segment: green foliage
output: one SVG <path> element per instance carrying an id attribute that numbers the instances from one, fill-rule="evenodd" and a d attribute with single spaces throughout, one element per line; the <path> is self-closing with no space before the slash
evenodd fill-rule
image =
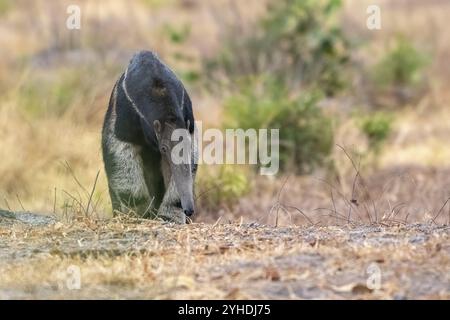
<path id="1" fill-rule="evenodd" d="M 237 204 L 240 198 L 247 194 L 250 189 L 250 183 L 246 171 L 239 167 L 232 165 L 221 165 L 220 167 L 212 168 L 211 167 L 205 168 L 199 171 L 198 183 L 201 188 L 200 192 L 206 196 L 199 198 L 200 205 L 211 210 L 215 210 L 225 206 L 230 208 Z"/>
<path id="2" fill-rule="evenodd" d="M 188 38 L 190 35 L 191 30 L 190 25 L 183 25 L 182 27 L 178 28 L 175 27 L 167 24 L 164 29 L 166 34 L 171 42 L 175 44 L 181 44 L 185 42 Z"/>
<path id="3" fill-rule="evenodd" d="M 193 70 L 185 70 L 187 71 L 182 71 L 181 70 L 180 75 L 183 80 L 184 81 L 188 83 L 194 83 L 196 82 L 200 79 L 200 75 L 197 71 Z"/>
<path id="4" fill-rule="evenodd" d="M 146 6 L 151 9 L 158 9 L 166 5 L 170 4 L 174 2 L 173 0 L 141 0 L 142 3 Z"/>
<path id="5" fill-rule="evenodd" d="M 295 81 L 298 74 L 302 77 L 301 81 L 308 84 L 312 83 L 331 95 L 344 87 L 344 80 L 342 76 L 342 67 L 348 59 L 348 43 L 338 27 L 332 21 L 335 11 L 341 6 L 341 2 L 337 0 L 284 0 L 274 4 L 274 10 L 263 23 L 265 36 L 264 40 L 274 52 L 268 52 L 273 56 L 277 54 L 288 59 L 280 66 L 280 70 Z"/>
<path id="6" fill-rule="evenodd" d="M 200 78 L 200 73 L 192 67 L 195 60 L 191 54 L 185 52 L 185 48 L 183 46 L 190 36 L 191 32 L 191 27 L 188 23 L 178 27 L 166 24 L 164 28 L 164 32 L 169 40 L 175 47 L 171 57 L 174 61 L 176 63 L 182 66 L 178 68 L 177 73 L 180 75 L 181 79 L 187 83 L 196 83 Z"/>
<path id="7" fill-rule="evenodd" d="M 2 16 L 6 14 L 11 9 L 12 5 L 11 0 L 0 0 L 0 16 Z"/>
<path id="8" fill-rule="evenodd" d="M 425 55 L 413 46 L 413 44 L 404 37 L 398 37 L 394 46 L 381 60 L 374 68 L 374 78 L 377 84 L 382 87 L 395 86 L 415 86 L 419 84 L 423 78 L 423 70 L 427 63 L 427 60 Z"/>
<path id="9" fill-rule="evenodd" d="M 83 98 L 90 92 L 91 88 L 90 74 L 84 70 L 65 69 L 55 75 L 49 76 L 37 73 L 29 76 L 24 84 L 20 87 L 19 102 L 20 107 L 31 116 L 51 116 L 49 115 L 59 116 L 63 115 L 67 109 L 71 107 L 77 98 Z"/>
<path id="10" fill-rule="evenodd" d="M 346 83 L 344 68 L 349 58 L 349 44 L 334 20 L 336 11 L 342 3 L 336 0 L 282 0 L 272 2 L 267 15 L 260 21 L 259 28 L 250 34 L 237 37 L 234 33 L 229 36 L 221 52 L 215 57 L 205 62 L 205 69 L 209 79 L 223 82 L 224 77 L 231 85 L 238 78 L 244 76 L 260 75 L 268 72 L 291 89 L 300 87 L 307 88 L 319 88 L 327 95 L 332 95 L 344 88 Z"/>
<path id="11" fill-rule="evenodd" d="M 245 130 L 251 128 L 260 129 L 258 128 L 279 129 L 280 139 L 279 153 L 280 157 L 280 169 L 285 170 L 292 170 L 299 173 L 307 173 L 327 160 L 333 146 L 333 133 L 331 119 L 324 115 L 316 104 L 323 96 L 315 91 L 302 92 L 298 97 L 290 96 L 285 86 L 281 83 L 269 78 L 253 79 L 242 85 L 242 91 L 228 99 L 225 104 L 226 126 L 241 128 Z"/>
<path id="12" fill-rule="evenodd" d="M 386 140 L 391 132 L 392 126 L 392 116 L 381 112 L 376 113 L 366 117 L 362 120 L 361 125 L 361 129 L 368 139 L 369 143 L 369 147 L 376 152 L 378 152 L 381 146 Z"/>

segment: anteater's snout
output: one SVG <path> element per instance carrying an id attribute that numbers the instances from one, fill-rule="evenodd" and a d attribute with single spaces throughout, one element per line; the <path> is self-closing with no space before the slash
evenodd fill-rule
<path id="1" fill-rule="evenodd" d="M 194 213 L 194 209 L 192 208 L 190 209 L 184 209 L 184 211 L 185 215 L 189 217 L 193 215 Z"/>

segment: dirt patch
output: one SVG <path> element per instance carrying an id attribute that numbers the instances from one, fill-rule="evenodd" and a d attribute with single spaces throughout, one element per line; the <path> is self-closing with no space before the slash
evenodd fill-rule
<path id="1" fill-rule="evenodd" d="M 155 299 L 165 298 L 234 299 L 240 298 L 257 299 L 337 299 L 341 298 L 360 299 L 387 298 L 392 299 L 433 298 L 450 299 L 450 254 L 449 227 L 430 224 L 419 224 L 398 226 L 318 227 L 269 227 L 255 223 L 245 224 L 195 224 L 179 226 L 153 221 L 115 219 L 107 221 L 85 220 L 68 223 L 58 222 L 38 227 L 18 221 L 6 225 L 0 224 L 0 298 L 52 299 L 57 298 L 100 298 L 111 299 L 122 298 Z M 73 268 L 79 271 L 80 288 L 72 291 L 68 285 Z"/>

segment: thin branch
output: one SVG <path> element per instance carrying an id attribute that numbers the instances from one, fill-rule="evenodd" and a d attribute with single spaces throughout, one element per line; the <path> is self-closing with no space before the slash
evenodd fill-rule
<path id="1" fill-rule="evenodd" d="M 314 225 L 314 224 L 310 218 L 300 209 L 294 206 L 290 205 L 285 205 L 285 208 L 288 208 L 293 209 L 297 211 L 312 225 Z"/>
<path id="2" fill-rule="evenodd" d="M 26 210 L 24 207 L 18 194 L 16 194 L 16 197 L 23 211 L 27 211 Z"/>
<path id="3" fill-rule="evenodd" d="M 54 191 L 54 197 L 53 210 L 53 214 L 56 214 L 56 210 L 57 194 L 57 190 L 55 186 Z"/>
<path id="4" fill-rule="evenodd" d="M 96 175 L 96 176 L 93 187 L 90 194 L 89 195 L 88 203 L 87 203 L 85 215 L 88 216 L 89 212 L 89 208 L 92 200 L 93 195 L 95 191 L 96 187 L 100 172 L 100 170 L 99 170 Z"/>
<path id="5" fill-rule="evenodd" d="M 65 161 L 65 165 L 71 175 L 80 188 L 89 196 L 89 192 L 81 183 L 76 176 L 73 170 L 67 161 Z"/>
<path id="6" fill-rule="evenodd" d="M 84 211 L 85 213 L 85 209 L 82 203 L 77 199 L 69 193 L 67 191 L 63 190 L 61 191 L 63 192 L 67 195 L 75 202 L 79 205 L 83 212 Z M 73 204 L 72 207 L 73 209 Z"/>
<path id="7" fill-rule="evenodd" d="M 446 199 L 446 200 L 438 212 L 432 220 L 433 223 L 435 223 L 435 221 L 439 216 L 442 212 L 445 207 L 450 200 L 450 197 Z"/>
<path id="8" fill-rule="evenodd" d="M 4 201 L 9 211 L 13 211 L 9 205 L 9 204 L 6 198 L 4 198 Z"/>

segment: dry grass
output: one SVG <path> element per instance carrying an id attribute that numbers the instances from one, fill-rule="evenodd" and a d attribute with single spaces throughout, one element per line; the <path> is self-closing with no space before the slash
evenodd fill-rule
<path id="1" fill-rule="evenodd" d="M 108 222 L 82 219 L 68 224 L 57 223 L 48 227 L 32 228 L 26 225 L 16 224 L 12 227 L 0 227 L 2 253 L 0 267 L 0 298 L 48 299 L 90 298 L 187 299 L 284 299 L 339 298 L 362 299 L 449 298 L 449 259 L 450 247 L 448 227 L 434 227 L 430 225 L 412 225 L 400 227 L 365 227 L 353 228 L 341 227 L 305 228 L 293 227 L 273 228 L 255 224 L 194 224 L 186 226 L 175 226 L 158 222 L 123 219 L 116 219 Z M 70 290 L 66 287 L 68 266 L 79 266 L 81 274 L 81 290 Z M 373 262 L 381 269 L 381 288 L 374 290 L 367 288 L 368 268 Z"/>

